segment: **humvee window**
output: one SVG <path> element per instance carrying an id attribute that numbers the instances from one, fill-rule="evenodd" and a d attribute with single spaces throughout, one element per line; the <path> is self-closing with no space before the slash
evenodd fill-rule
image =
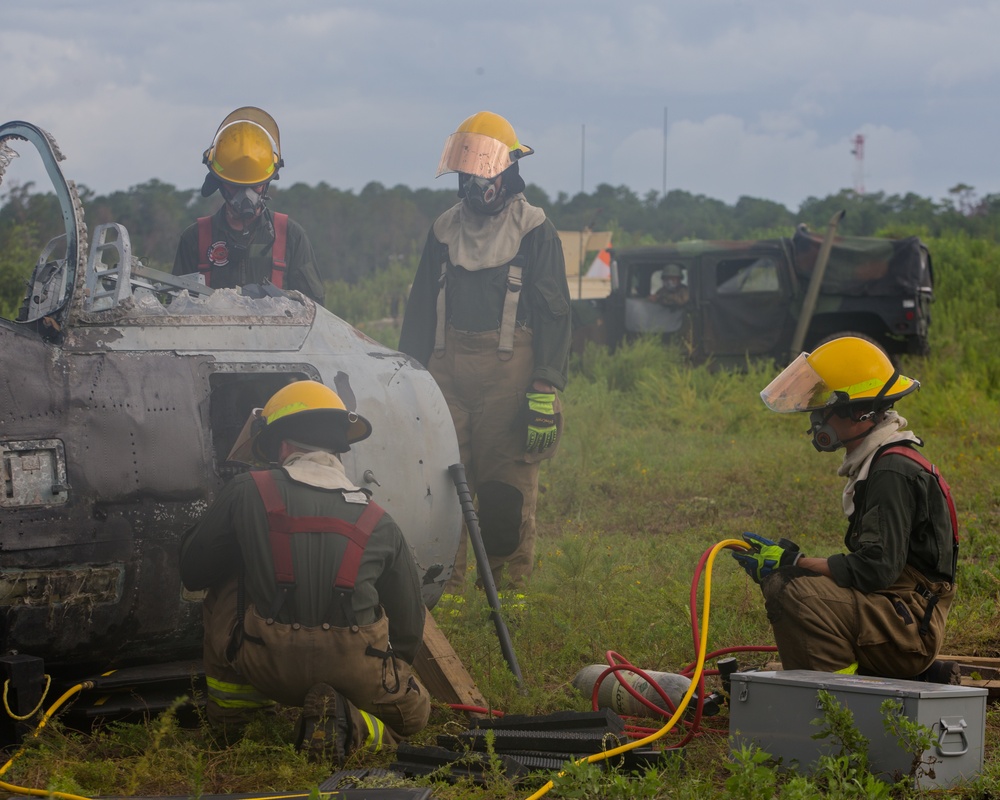
<path id="1" fill-rule="evenodd" d="M 769 257 L 729 260 L 718 262 L 716 269 L 716 288 L 718 294 L 729 294 L 775 292 L 779 290 L 778 266 L 775 260 Z"/>

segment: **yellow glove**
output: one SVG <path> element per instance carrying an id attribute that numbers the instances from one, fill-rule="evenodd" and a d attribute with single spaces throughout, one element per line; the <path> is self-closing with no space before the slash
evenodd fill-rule
<path id="1" fill-rule="evenodd" d="M 528 403 L 528 414 L 526 451 L 541 453 L 554 445 L 557 437 L 557 428 L 554 408 L 555 394 L 551 393 L 528 391 L 526 395 Z"/>

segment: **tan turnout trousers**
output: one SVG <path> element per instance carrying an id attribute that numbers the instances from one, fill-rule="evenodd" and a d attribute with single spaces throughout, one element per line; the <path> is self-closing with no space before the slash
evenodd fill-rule
<path id="1" fill-rule="evenodd" d="M 346 710 L 353 736 L 348 753 L 365 745 L 370 725 L 359 709 L 379 718 L 387 727 L 386 743 L 392 743 L 425 727 L 430 713 L 430 696 L 404 661 L 371 654 L 370 649 L 385 654 L 388 650 L 388 620 L 384 614 L 373 624 L 343 628 L 331 626 L 309 627 L 268 622 L 249 604 L 244 615 L 244 641 L 231 662 L 225 653 L 237 622 L 237 581 L 233 579 L 220 588 L 210 590 L 203 606 L 205 673 L 210 687 L 206 713 L 213 724 L 237 728 L 246 721 L 247 713 L 271 705 L 271 700 L 300 708 L 309 689 L 320 682 L 330 685 L 351 702 Z"/>
<path id="2" fill-rule="evenodd" d="M 930 583 L 908 565 L 894 585 L 880 592 L 868 593 L 838 586 L 830 577 L 793 567 L 775 571 L 761 582 L 767 614 L 773 629 L 783 668 L 835 672 L 857 662 L 862 671 L 886 677 L 908 678 L 917 676 L 933 663 L 942 645 L 946 618 L 955 594 L 955 585 L 946 582 Z M 929 601 L 917 590 L 921 585 L 939 597 L 924 635 L 919 632 Z"/>
<path id="3" fill-rule="evenodd" d="M 483 496 L 478 497 L 480 523 L 494 581 L 502 587 L 502 568 L 506 564 L 506 584 L 519 586 L 532 571 L 536 539 L 535 513 L 538 489 L 539 461 L 553 456 L 556 445 L 540 456 L 526 454 L 525 395 L 531 381 L 534 363 L 530 331 L 518 327 L 515 331 L 513 355 L 506 361 L 498 358 L 499 334 L 495 331 L 467 333 L 449 327 L 446 332 L 444 353 L 432 355 L 428 367 L 447 401 L 457 434 L 461 460 L 465 467 L 470 491 L 476 497 L 479 490 L 492 482 L 502 484 L 520 494 L 519 510 L 516 502 L 506 503 L 502 509 L 489 510 Z M 498 538 L 513 540 L 513 549 L 508 551 L 511 541 L 498 542 L 489 535 L 491 520 L 486 517 L 498 511 L 511 513 L 516 518 L 509 527 L 518 529 Z M 467 532 L 463 530 L 452 577 L 444 591 L 456 591 L 463 585 L 467 562 Z"/>

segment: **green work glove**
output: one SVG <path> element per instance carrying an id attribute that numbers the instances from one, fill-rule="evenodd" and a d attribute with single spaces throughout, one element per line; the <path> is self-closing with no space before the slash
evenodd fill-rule
<path id="1" fill-rule="evenodd" d="M 528 406 L 526 451 L 541 453 L 554 445 L 557 437 L 557 429 L 554 405 L 556 395 L 551 393 L 528 391 L 526 394 Z"/>
<path id="2" fill-rule="evenodd" d="M 734 550 L 732 554 L 737 561 L 756 583 L 760 584 L 761 580 L 779 567 L 794 566 L 802 554 L 797 545 L 785 539 L 781 539 L 778 543 L 753 533 L 743 533 L 743 539 L 751 546 L 751 550 Z"/>

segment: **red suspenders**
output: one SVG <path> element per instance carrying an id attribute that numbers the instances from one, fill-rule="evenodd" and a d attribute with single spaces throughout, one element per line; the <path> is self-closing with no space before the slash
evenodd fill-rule
<path id="1" fill-rule="evenodd" d="M 275 236 L 272 248 L 272 264 L 271 283 L 279 289 L 283 288 L 284 280 L 287 270 L 286 252 L 287 244 L 288 214 L 273 213 L 273 221 Z M 206 286 L 211 286 L 211 273 L 212 263 L 209 254 L 213 246 L 212 225 L 212 216 L 198 218 L 198 255 L 199 259 L 198 268 L 199 273 L 204 276 Z"/>
<path id="2" fill-rule="evenodd" d="M 904 456 L 916 462 L 926 471 L 934 476 L 943 494 L 949 509 L 954 541 L 957 546 L 959 539 L 959 529 L 956 509 L 949 486 L 935 465 L 931 464 L 922 454 L 907 446 L 898 445 L 885 449 L 879 454 L 879 458 L 887 454 L 896 454 Z"/>
<path id="3" fill-rule="evenodd" d="M 354 590 L 362 555 L 372 532 L 384 514 L 384 510 L 373 502 L 369 502 L 355 525 L 335 517 L 297 517 L 288 515 L 271 470 L 255 470 L 250 473 L 262 498 L 268 515 L 269 537 L 275 572 L 275 579 L 279 589 L 278 606 L 270 612 L 270 617 L 275 616 L 288 592 L 296 586 L 291 549 L 290 536 L 297 533 L 335 533 L 348 538 L 348 543 L 334 582 L 334 588 L 342 598 Z"/>

